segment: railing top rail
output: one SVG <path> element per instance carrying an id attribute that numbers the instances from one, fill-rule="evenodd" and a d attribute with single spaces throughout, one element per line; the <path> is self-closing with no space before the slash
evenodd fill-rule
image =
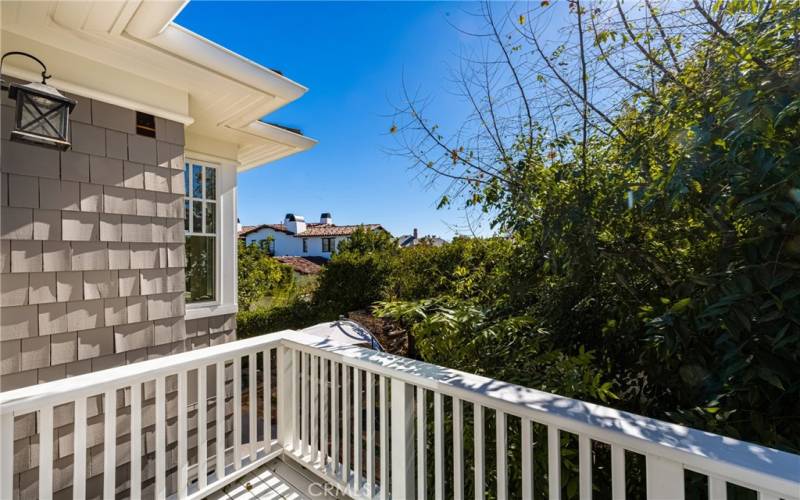
<path id="1" fill-rule="evenodd" d="M 527 417 L 542 424 L 553 425 L 565 431 L 586 435 L 596 440 L 620 445 L 630 450 L 666 458 L 683 464 L 690 469 L 731 479 L 740 484 L 748 484 L 793 498 L 800 497 L 800 456 L 703 431 L 594 404 L 435 365 L 359 347 L 342 345 L 301 334 L 293 334 L 285 338 L 285 344 L 303 349 L 320 349 L 331 359 L 465 400 L 521 417 Z"/>
<path id="2" fill-rule="evenodd" d="M 55 406 L 100 393 L 225 360 L 275 346 L 284 346 L 313 352 L 327 358 L 493 409 L 602 441 L 619 445 L 629 450 L 665 458 L 682 464 L 688 468 L 777 493 L 786 498 L 800 498 L 800 456 L 702 431 L 496 380 L 372 350 L 342 344 L 294 331 L 285 331 L 219 345 L 6 392 L 0 392 L 0 414 L 32 412 L 48 406 Z"/>
<path id="3" fill-rule="evenodd" d="M 162 376 L 175 374 L 182 370 L 191 369 L 229 359 L 238 354 L 243 354 L 277 345 L 288 335 L 295 335 L 292 331 L 287 330 L 271 334 L 218 345 L 108 369 L 0 393 L 0 415 L 13 412 L 18 414 L 37 410 L 45 406 L 55 406 L 73 401 L 79 398 L 98 394 L 108 390 L 151 380 Z"/>

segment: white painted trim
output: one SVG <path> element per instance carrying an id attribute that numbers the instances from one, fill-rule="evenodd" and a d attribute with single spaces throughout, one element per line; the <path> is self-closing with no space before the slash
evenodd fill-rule
<path id="1" fill-rule="evenodd" d="M 187 126 L 195 122 L 191 116 L 181 114 L 112 94 L 52 77 L 48 81 L 48 85 L 56 88 L 61 91 L 73 93 L 85 97 L 98 100 L 103 102 L 138 111 L 181 123 Z M 9 76 L 29 81 L 40 81 L 41 77 L 39 73 L 4 64 L 4 72 Z"/>
<path id="2" fill-rule="evenodd" d="M 220 304 L 206 305 L 206 303 L 195 303 L 186 305 L 185 319 L 189 320 L 222 315 L 233 314 L 238 313 L 238 304 L 228 304 L 222 305 Z"/>
<path id="3" fill-rule="evenodd" d="M 371 350 L 352 346 L 290 330 L 284 331 L 149 360 L 0 393 L 0 410 L 5 438 L 12 430 L 13 420 L 6 416 L 49 410 L 56 406 L 98 394 L 155 380 L 161 388 L 166 377 L 203 366 L 217 364 L 220 373 L 224 362 L 276 348 L 281 359 L 288 355 L 296 359 L 310 355 L 381 376 L 381 388 L 389 380 L 403 382 L 433 392 L 437 399 L 447 396 L 548 426 L 550 436 L 559 431 L 577 434 L 586 443 L 591 439 L 647 455 L 649 472 L 653 458 L 662 461 L 677 482 L 682 475 L 677 470 L 688 469 L 759 491 L 763 497 L 797 500 L 800 489 L 800 456 L 718 435 L 488 378 Z M 293 457 L 310 471 L 320 474 L 330 483 L 341 484 L 307 456 Z M 279 383 L 282 390 L 298 391 L 296 377 L 289 381 L 283 380 L 279 370 Z M 3 479 L 9 478 L 12 473 L 7 466 L 8 454 L 4 453 Z M 285 457 L 294 449 L 283 440 Z M 279 394 L 278 401 L 287 402 L 289 394 Z M 385 401 L 385 391 L 381 390 L 381 406 Z M 648 486 L 659 486 L 652 477 Z M 390 460 L 382 460 L 382 466 L 388 467 Z M 156 426 L 157 432 L 163 432 L 165 428 Z M 162 475 L 156 477 L 156 482 L 163 481 Z M 388 469 L 381 476 L 390 476 Z"/>
<path id="4" fill-rule="evenodd" d="M 220 162 L 213 162 L 202 159 L 211 157 L 203 154 L 194 155 L 192 151 L 185 151 L 185 162 L 190 164 L 195 163 L 216 168 L 216 188 L 217 192 L 216 203 L 215 270 L 215 299 L 211 301 L 188 303 L 185 308 L 185 319 L 194 319 L 238 312 L 237 289 L 237 250 L 238 246 L 236 203 L 237 163 L 227 160 Z"/>
<path id="5" fill-rule="evenodd" d="M 179 25 L 172 23 L 168 25 L 159 33 L 149 38 L 147 33 L 137 30 L 134 24 L 138 18 L 136 14 L 126 30 L 129 35 L 209 70 L 245 84 L 256 90 L 271 95 L 280 97 L 288 103 L 302 96 L 308 89 L 301 85 L 229 50 Z"/>
<path id="6" fill-rule="evenodd" d="M 237 167 L 241 164 L 235 159 L 228 158 L 205 153 L 190 149 L 184 149 L 184 157 L 195 159 L 202 162 L 217 163 L 223 165 L 228 165 Z"/>

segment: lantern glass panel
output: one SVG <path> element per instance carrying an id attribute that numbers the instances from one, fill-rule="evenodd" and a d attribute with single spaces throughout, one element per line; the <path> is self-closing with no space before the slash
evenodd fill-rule
<path id="1" fill-rule="evenodd" d="M 18 125 L 18 129 L 24 132 L 37 135 L 61 140 L 65 140 L 66 131 L 63 126 L 66 121 L 67 107 L 65 104 L 43 96 L 27 94 L 22 94 L 20 121 Z"/>

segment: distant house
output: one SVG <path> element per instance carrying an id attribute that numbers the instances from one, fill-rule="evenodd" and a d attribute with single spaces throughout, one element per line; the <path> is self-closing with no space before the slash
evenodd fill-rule
<path id="1" fill-rule="evenodd" d="M 246 244 L 257 244 L 262 246 L 275 256 L 293 256 L 330 258 L 333 252 L 359 228 L 386 231 L 380 224 L 341 225 L 334 225 L 331 213 L 322 213 L 319 222 L 306 222 L 304 216 L 288 213 L 282 224 L 263 224 L 255 226 L 244 226 L 239 233 L 239 238 L 244 240 Z"/>
<path id="2" fill-rule="evenodd" d="M 397 238 L 398 245 L 402 248 L 410 247 L 422 244 L 433 246 L 442 246 L 447 242 L 443 239 L 433 235 L 419 237 L 417 228 L 414 228 L 412 235 L 403 235 Z"/>

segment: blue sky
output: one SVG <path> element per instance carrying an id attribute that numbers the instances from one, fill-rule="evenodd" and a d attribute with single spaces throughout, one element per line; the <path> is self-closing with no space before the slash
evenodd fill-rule
<path id="1" fill-rule="evenodd" d="M 464 213 L 457 209 L 435 210 L 443 186 L 427 187 L 406 159 L 385 152 L 396 144 L 390 134 L 392 103 L 400 103 L 403 77 L 410 88 L 420 86 L 423 94 L 437 97 L 429 111 L 456 124 L 463 115 L 464 106 L 447 91 L 451 90 L 449 65 L 455 64 L 459 51 L 473 41 L 449 26 L 449 22 L 463 27 L 473 21 L 465 11 L 473 6 L 452 2 L 190 2 L 175 22 L 267 67 L 279 69 L 288 77 L 310 88 L 305 96 L 268 116 L 266 120 L 298 128 L 320 142 L 314 149 L 239 175 L 239 216 L 243 224 L 276 223 L 288 212 L 303 214 L 309 220 L 316 220 L 321 212 L 332 211 L 336 224 L 380 223 L 395 235 L 407 234 L 416 226 L 422 234 L 434 234 L 450 238 L 454 235 L 453 225 L 466 232 Z"/>

